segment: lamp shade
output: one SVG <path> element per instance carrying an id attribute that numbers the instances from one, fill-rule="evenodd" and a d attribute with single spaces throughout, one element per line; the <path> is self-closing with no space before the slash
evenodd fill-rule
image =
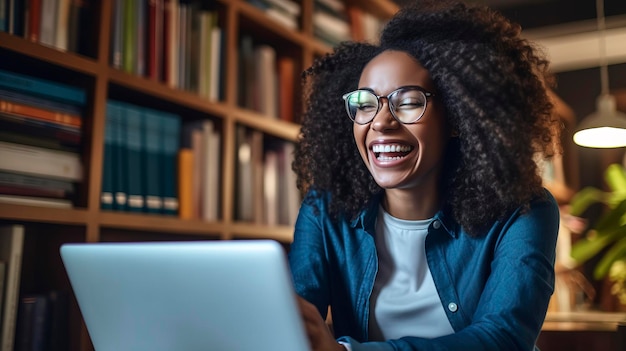
<path id="1" fill-rule="evenodd" d="M 573 136 L 574 142 L 581 146 L 595 148 L 614 148 L 626 146 L 626 114 L 616 110 L 616 102 L 614 96 L 607 94 L 603 94 L 598 97 L 597 102 L 597 110 L 582 120 Z"/>

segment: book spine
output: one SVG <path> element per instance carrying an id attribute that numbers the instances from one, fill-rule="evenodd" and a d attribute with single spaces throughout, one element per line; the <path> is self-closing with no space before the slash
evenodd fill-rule
<path id="1" fill-rule="evenodd" d="M 8 263 L 2 314 L 2 328 L 0 338 L 2 351 L 10 351 L 14 349 L 14 342 L 16 326 L 17 313 L 19 301 L 19 296 L 20 277 L 24 238 L 24 227 L 20 225 L 14 225 L 0 227 L 0 258 Z"/>
<path id="2" fill-rule="evenodd" d="M 142 191 L 142 183 L 145 179 L 144 174 L 144 169 L 142 169 L 143 140 L 144 136 L 143 129 L 143 120 L 144 116 L 142 111 L 139 107 L 132 105 L 127 105 L 125 116 L 126 123 L 125 134 L 126 167 L 128 203 L 128 210 L 132 212 L 142 212 L 144 205 L 144 195 Z"/>
<path id="3" fill-rule="evenodd" d="M 82 168 L 80 158 L 78 154 L 46 149 L 30 146 L 4 142 L 0 142 L 0 169 L 11 171 L 52 177 L 77 181 L 82 180 Z"/>
<path id="4" fill-rule="evenodd" d="M 178 214 L 179 201 L 178 203 L 176 168 L 176 157 L 179 149 L 180 141 L 180 135 L 181 121 L 179 116 L 161 112 L 163 115 L 164 129 L 162 149 L 164 159 L 162 164 L 163 184 L 163 199 L 164 213 L 172 215 Z"/>
<path id="5" fill-rule="evenodd" d="M 29 135 L 46 138 L 53 138 L 67 145 L 77 147 L 81 141 L 81 134 L 80 129 L 74 128 L 66 128 L 60 125 L 39 120 L 36 120 L 24 117 L 0 113 L 0 129 L 8 132 L 23 133 Z"/>
<path id="6" fill-rule="evenodd" d="M 162 186 L 161 162 L 163 158 L 160 154 L 161 153 L 162 135 L 163 134 L 162 127 L 163 124 L 160 115 L 151 110 L 146 110 L 144 128 L 145 136 L 144 143 L 145 141 L 143 164 L 143 168 L 145 172 L 143 183 L 145 187 L 143 192 L 145 195 L 145 202 L 144 211 L 150 213 L 162 213 L 162 196 L 161 192 Z"/>
<path id="7" fill-rule="evenodd" d="M 39 42 L 39 36 L 41 21 L 41 0 L 30 0 L 29 3 L 28 33 L 28 39 L 34 42 Z"/>
<path id="8" fill-rule="evenodd" d="M 82 116 L 83 110 L 78 106 L 59 102 L 45 98 L 19 92 L 12 90 L 0 88 L 0 98 L 9 101 L 23 104 L 48 110 L 51 110 L 68 114 Z"/>
<path id="9" fill-rule="evenodd" d="M 102 209 L 107 210 L 113 209 L 114 195 L 113 179 L 114 175 L 113 170 L 113 151 L 115 135 L 112 126 L 112 120 L 115 119 L 110 117 L 111 111 L 115 109 L 115 107 L 111 107 L 111 103 L 107 103 L 107 111 L 105 125 L 105 135 L 103 168 L 102 173 L 102 188 L 100 200 Z"/>
<path id="10" fill-rule="evenodd" d="M 114 5 L 112 17 L 112 23 L 111 58 L 111 67 L 118 69 L 122 69 L 123 63 L 123 28 L 124 24 L 123 17 L 123 7 L 122 0 L 114 0 Z"/>
<path id="11" fill-rule="evenodd" d="M 179 205 L 179 217 L 182 219 L 193 219 L 193 175 L 194 155 L 192 150 L 188 148 L 181 148 L 178 153 L 178 183 Z"/>
<path id="12" fill-rule="evenodd" d="M 0 99 L 0 111 L 25 117 L 33 118 L 78 128 L 82 127 L 82 118 L 78 115 L 73 115 L 65 113 L 42 109 L 37 107 L 11 102 L 6 100 Z"/>
<path id="13" fill-rule="evenodd" d="M 124 116 L 125 112 L 124 105 L 116 101 L 109 101 L 107 116 L 111 119 L 112 141 L 112 158 L 113 178 L 112 183 L 114 195 L 114 202 L 113 206 L 115 210 L 122 211 L 126 211 L 127 201 L 127 195 L 126 174 L 125 170 L 126 166 L 124 147 L 124 133 L 125 123 Z"/>
<path id="14" fill-rule="evenodd" d="M 46 97 L 65 102 L 82 106 L 86 101 L 86 94 L 84 90 L 73 87 L 63 84 L 40 79 L 3 70 L 0 70 L 0 86 L 5 88 Z"/>

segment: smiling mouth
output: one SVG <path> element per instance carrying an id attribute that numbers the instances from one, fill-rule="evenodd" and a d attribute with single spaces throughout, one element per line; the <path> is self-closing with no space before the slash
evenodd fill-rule
<path id="1" fill-rule="evenodd" d="M 378 161 L 391 161 L 398 160 L 406 156 L 413 150 L 413 146 L 394 144 L 387 144 L 385 145 L 376 145 L 372 146 L 372 151 Z"/>

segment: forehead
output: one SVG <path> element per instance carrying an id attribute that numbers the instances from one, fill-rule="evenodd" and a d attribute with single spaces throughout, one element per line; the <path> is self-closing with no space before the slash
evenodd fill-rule
<path id="1" fill-rule="evenodd" d="M 359 88 L 368 88 L 372 89 L 379 94 L 386 94 L 402 86 L 413 85 L 417 85 L 429 90 L 434 90 L 434 86 L 429 73 L 416 59 L 407 53 L 402 51 L 387 50 L 374 57 L 365 67 L 361 74 L 359 82 Z"/>

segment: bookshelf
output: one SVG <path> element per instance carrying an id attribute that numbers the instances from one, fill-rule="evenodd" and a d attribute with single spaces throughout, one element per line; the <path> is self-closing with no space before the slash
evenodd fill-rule
<path id="1" fill-rule="evenodd" d="M 292 240 L 292 225 L 267 225 L 238 220 L 236 213 L 237 161 L 237 128 L 244 127 L 247 131 L 258 132 L 272 140 L 295 141 L 299 132 L 297 121 L 285 121 L 243 106 L 240 102 L 240 43 L 242 36 L 251 36 L 255 43 L 271 45 L 276 51 L 277 57 L 290 57 L 298 73 L 312 64 L 314 59 L 331 50 L 331 46 L 315 38 L 313 18 L 316 0 L 297 0 L 300 10 L 297 29 L 288 29 L 245 0 L 217 0 L 214 6 L 223 35 L 221 98 L 210 100 L 186 89 L 175 88 L 167 83 L 113 68 L 111 62 L 112 21 L 114 14 L 114 1 L 88 1 L 88 13 L 91 19 L 81 30 L 87 33 L 84 45 L 76 52 L 64 51 L 32 41 L 22 36 L 0 31 L 0 69 L 70 85 L 84 90 L 87 96 L 83 119 L 80 153 L 84 172 L 71 208 L 58 208 L 0 203 L 0 226 L 21 225 L 25 227 L 24 250 L 20 294 L 53 289 L 71 291 L 58 254 L 59 245 L 69 242 L 141 241 L 164 240 L 218 240 L 271 238 L 287 244 Z M 219 199 L 219 216 L 217 220 L 181 219 L 177 216 L 160 215 L 106 210 L 101 209 L 101 193 L 103 178 L 107 102 L 110 98 L 131 103 L 142 107 L 179 114 L 183 122 L 211 119 L 221 136 Z M 72 300 L 70 311 L 70 350 L 90 350 L 91 345 L 75 301 Z M 354 6 L 381 19 L 389 18 L 398 8 L 389 0 L 345 1 L 346 6 Z M 299 106 L 301 92 L 299 76 L 294 76 L 294 106 Z"/>

